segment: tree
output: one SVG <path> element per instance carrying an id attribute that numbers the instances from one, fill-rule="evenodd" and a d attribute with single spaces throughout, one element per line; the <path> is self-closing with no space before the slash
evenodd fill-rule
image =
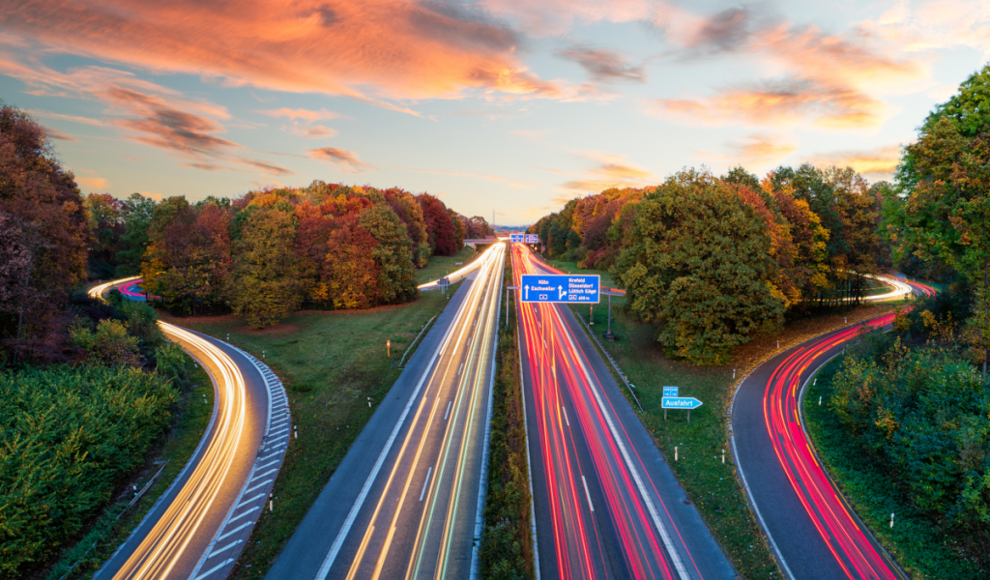
<path id="1" fill-rule="evenodd" d="M 116 276 L 125 277 L 139 274 L 143 256 L 148 244 L 148 233 L 156 206 L 156 201 L 134 192 L 126 201 L 126 207 L 123 211 L 121 216 L 124 226 L 124 230 L 120 238 L 116 259 L 117 263 Z"/>
<path id="2" fill-rule="evenodd" d="M 412 244 L 414 257 L 414 267 L 421 268 L 427 265 L 431 250 L 429 243 L 429 237 L 422 208 L 413 195 L 399 188 L 390 188 L 381 192 L 391 208 L 405 225 L 408 236 Z"/>
<path id="3" fill-rule="evenodd" d="M 119 248 L 120 239 L 124 232 L 124 224 L 123 215 L 127 208 L 126 203 L 108 194 L 102 194 L 90 193 L 85 199 L 84 204 L 88 214 L 88 225 L 93 242 L 90 249 L 89 264 L 89 269 L 93 277 L 110 278 L 114 276 L 116 267 L 115 258 Z"/>
<path id="4" fill-rule="evenodd" d="M 376 206 L 361 213 L 359 224 L 378 242 L 371 253 L 379 270 L 378 287 L 381 301 L 385 303 L 407 302 L 417 295 L 414 271 L 412 265 L 412 247 L 403 224 L 391 209 L 386 206 Z"/>
<path id="5" fill-rule="evenodd" d="M 24 282 L 27 278 L 31 264 L 31 252 L 25 243 L 23 233 L 17 225 L 14 217 L 0 209 L 0 311 L 11 313 L 17 312 L 20 306 L 22 294 L 25 290 Z"/>
<path id="6" fill-rule="evenodd" d="M 629 312 L 646 322 L 661 324 L 656 338 L 673 354 L 697 363 L 717 364 L 726 360 L 731 349 L 747 342 L 757 333 L 772 331 L 783 323 L 783 299 L 772 288 L 777 267 L 770 258 L 771 242 L 763 222 L 752 207 L 741 200 L 732 187 L 708 174 L 691 170 L 679 172 L 643 198 L 639 204 L 629 246 L 622 252 L 613 272 L 626 287 Z"/>
<path id="7" fill-rule="evenodd" d="M 417 200 L 421 207 L 428 235 L 428 239 L 433 255 L 452 256 L 456 254 L 460 248 L 457 237 L 457 228 L 446 207 L 437 197 L 425 193 L 417 196 Z"/>
<path id="8" fill-rule="evenodd" d="M 72 288 L 84 278 L 89 236 L 83 201 L 72 174 L 64 169 L 57 160 L 43 128 L 24 113 L 12 106 L 0 105 L 0 209 L 15 219 L 17 228 L 21 231 L 21 242 L 28 250 L 31 260 L 23 279 L 16 328 L 19 339 L 26 320 L 29 332 L 40 332 L 48 318 L 60 310 Z M 9 333 L 10 325 L 6 323 L 4 333 Z"/>
<path id="9" fill-rule="evenodd" d="M 234 264 L 228 296 L 235 313 L 244 315 L 251 327 L 260 328 L 276 323 L 299 308 L 303 298 L 297 274 L 297 261 L 293 251 L 293 241 L 298 224 L 293 214 L 274 207 L 265 207 L 251 211 L 244 222 L 240 237 L 234 244 Z"/>

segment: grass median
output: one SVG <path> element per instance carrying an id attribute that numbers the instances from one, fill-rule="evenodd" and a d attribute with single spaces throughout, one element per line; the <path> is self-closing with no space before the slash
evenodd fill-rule
<path id="1" fill-rule="evenodd" d="M 262 330 L 252 330 L 241 318 L 231 315 L 218 317 L 182 319 L 182 324 L 213 336 L 226 339 L 260 358 L 276 372 L 285 384 L 290 401 L 293 422 L 298 430 L 298 439 L 291 440 L 285 460 L 274 486 L 274 511 L 264 511 L 230 578 L 260 578 L 266 573 L 321 491 L 378 405 L 401 373 L 397 363 L 429 321 L 442 312 L 449 299 L 435 290 L 421 294 L 416 301 L 408 304 L 357 311 L 306 311 L 293 314 L 278 325 Z M 386 354 L 386 340 L 391 340 L 391 357 Z"/>
<path id="2" fill-rule="evenodd" d="M 738 478 L 729 448 L 727 415 L 737 383 L 762 362 L 778 352 L 818 335 L 891 310 L 891 305 L 852 307 L 789 323 L 780 335 L 758 337 L 734 352 L 731 364 L 719 367 L 700 367 L 668 358 L 655 340 L 656 328 L 636 321 L 621 312 L 625 297 L 613 297 L 611 328 L 618 340 L 602 343 L 633 385 L 644 411 L 638 414 L 712 533 L 744 579 L 784 578 L 754 517 Z M 691 412 L 689 424 L 686 411 L 669 411 L 665 421 L 661 402 L 663 386 L 679 386 L 680 396 L 697 397 L 704 405 Z M 604 300 L 592 310 L 587 306 L 570 306 L 573 312 L 593 324 L 589 328 L 600 337 L 606 327 L 608 308 Z M 552 265 L 567 271 L 603 275 L 602 284 L 608 286 L 612 280 L 607 273 L 578 269 L 571 263 L 551 261 Z M 616 379 L 628 399 L 628 390 L 616 375 Z"/>

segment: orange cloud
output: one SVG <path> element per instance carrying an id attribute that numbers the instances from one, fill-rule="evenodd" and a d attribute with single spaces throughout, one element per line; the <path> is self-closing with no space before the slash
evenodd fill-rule
<path id="1" fill-rule="evenodd" d="M 361 161 L 356 153 L 338 148 L 322 148 L 308 151 L 309 156 L 315 159 L 329 162 L 341 166 L 348 172 L 355 173 L 359 173 L 372 168 L 371 166 Z"/>
<path id="2" fill-rule="evenodd" d="M 717 124 L 742 122 L 759 125 L 791 125 L 801 123 L 808 119 L 820 127 L 829 128 L 853 128 L 872 127 L 881 124 L 889 108 L 885 103 L 849 87 L 820 85 L 810 81 L 799 79 L 786 79 L 778 82 L 766 82 L 744 87 L 722 89 L 717 96 L 706 99 L 682 100 L 665 99 L 653 101 L 650 111 L 665 116 L 681 117 L 686 116 Z"/>
<path id="3" fill-rule="evenodd" d="M 284 117 L 290 120 L 301 119 L 307 121 L 327 120 L 339 117 L 340 115 L 334 112 L 323 109 L 316 111 L 301 109 L 280 108 L 272 110 L 262 110 L 258 112 L 268 116 L 277 117 Z"/>
<path id="4" fill-rule="evenodd" d="M 218 78 L 230 85 L 250 85 L 274 90 L 344 95 L 398 110 L 411 111 L 379 99 L 454 98 L 473 88 L 498 94 L 559 98 L 567 95 L 556 85 L 528 72 L 515 55 L 519 41 L 513 30 L 496 23 L 476 11 L 453 4 L 402 0 L 301 0 L 288 4 L 274 0 L 245 0 L 235 5 L 187 0 L 148 3 L 137 0 L 108 0 L 94 4 L 57 0 L 28 0 L 0 5 L 0 27 L 10 39 L 7 46 L 28 46 L 27 52 L 78 54 L 146 69 Z"/>
<path id="5" fill-rule="evenodd" d="M 699 152 L 706 156 L 725 160 L 733 164 L 741 164 L 745 166 L 763 166 L 779 162 L 792 153 L 797 149 L 797 145 L 781 136 L 769 134 L 753 134 L 740 141 L 727 143 L 729 152 L 720 153 Z"/>
<path id="6" fill-rule="evenodd" d="M 77 177 L 76 182 L 81 185 L 93 190 L 102 190 L 106 188 L 109 183 L 108 179 L 97 177 Z"/>
<path id="7" fill-rule="evenodd" d="M 652 173 L 625 161 L 624 156 L 603 154 L 590 154 L 591 158 L 598 162 L 597 166 L 587 172 L 584 177 L 566 182 L 560 186 L 571 193 L 563 195 L 573 197 L 573 192 L 590 193 L 597 193 L 610 188 L 641 187 L 649 184 L 655 177 Z"/>
<path id="8" fill-rule="evenodd" d="M 78 139 L 70 135 L 49 127 L 43 126 L 46 136 L 52 139 L 60 140 L 70 142 L 78 142 Z"/>
<path id="9" fill-rule="evenodd" d="M 898 145 L 893 145 L 865 151 L 846 151 L 814 156 L 808 161 L 817 166 L 836 166 L 843 167 L 847 166 L 864 175 L 878 179 L 887 179 L 891 178 L 900 160 L 902 147 Z"/>
<path id="10" fill-rule="evenodd" d="M 290 126 L 284 126 L 281 128 L 301 137 L 312 138 L 317 138 L 332 137 L 339 133 L 334 129 L 319 125 L 304 125 L 297 122 Z"/>

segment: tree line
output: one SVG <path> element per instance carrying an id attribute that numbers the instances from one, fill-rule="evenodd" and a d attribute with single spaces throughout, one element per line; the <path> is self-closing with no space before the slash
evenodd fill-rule
<path id="1" fill-rule="evenodd" d="M 193 313 L 229 308 L 245 317 L 255 328 L 272 324 L 303 306 L 330 309 L 364 308 L 413 300 L 416 294 L 414 269 L 424 267 L 431 255 L 451 256 L 461 250 L 464 239 L 494 235 L 490 225 L 481 217 L 466 218 L 450 209 L 438 198 L 426 193 L 415 195 L 398 188 L 380 189 L 314 182 L 305 188 L 275 188 L 253 191 L 236 200 L 209 198 L 193 204 L 181 196 L 157 202 L 136 194 L 125 201 L 92 193 L 87 199 L 95 241 L 92 264 L 105 271 L 112 267 L 115 275 L 141 274 L 144 289 L 172 310 Z"/>
<path id="2" fill-rule="evenodd" d="M 885 182 L 871 186 L 851 168 L 818 168 L 806 163 L 798 168 L 778 167 L 761 179 L 738 166 L 719 178 L 705 170 L 683 169 L 657 186 L 640 189 L 614 189 L 568 202 L 561 211 L 544 217 L 529 229 L 540 236 L 550 257 L 576 261 L 580 267 L 610 270 L 627 291 L 627 310 L 640 320 L 658 325 L 658 340 L 672 354 L 698 363 L 724 363 L 731 349 L 749 341 L 756 333 L 778 331 L 787 312 L 858 301 L 868 286 L 863 274 L 872 274 L 889 262 L 877 228 Z"/>

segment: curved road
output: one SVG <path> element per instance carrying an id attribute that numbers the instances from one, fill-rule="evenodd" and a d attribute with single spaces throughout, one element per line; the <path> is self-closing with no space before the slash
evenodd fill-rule
<path id="1" fill-rule="evenodd" d="M 524 397 L 531 460 L 534 503 L 539 556 L 538 567 L 541 580 L 595 578 L 729 579 L 738 577 L 674 477 L 652 439 L 620 391 L 601 358 L 568 307 L 551 304 L 522 304 L 518 305 Z M 553 272 L 521 244 L 512 244 L 516 286 L 520 286 L 520 274 Z"/>
<path id="2" fill-rule="evenodd" d="M 161 328 L 169 339 L 176 342 L 209 372 L 214 384 L 215 402 L 211 421 L 198 447 L 183 470 L 124 543 L 94 577 L 102 579 L 177 579 L 203 580 L 225 578 L 242 549 L 261 511 L 268 507 L 269 495 L 289 441 L 291 420 L 283 386 L 268 367 L 250 355 L 222 341 L 160 321 Z M 100 298 L 111 287 L 135 280 L 127 279 L 103 284 L 90 290 L 91 297 Z"/>
<path id="3" fill-rule="evenodd" d="M 793 580 L 877 579 L 906 580 L 906 576 L 858 518 L 819 463 L 803 425 L 800 400 L 808 381 L 824 363 L 843 352 L 846 343 L 856 338 L 863 329 L 881 328 L 893 322 L 891 313 L 817 337 L 779 354 L 758 368 L 739 385 L 733 404 L 730 436 L 732 452 L 752 506 L 785 573 Z M 928 296 L 935 292 L 932 288 L 920 283 L 906 282 L 914 292 Z"/>

